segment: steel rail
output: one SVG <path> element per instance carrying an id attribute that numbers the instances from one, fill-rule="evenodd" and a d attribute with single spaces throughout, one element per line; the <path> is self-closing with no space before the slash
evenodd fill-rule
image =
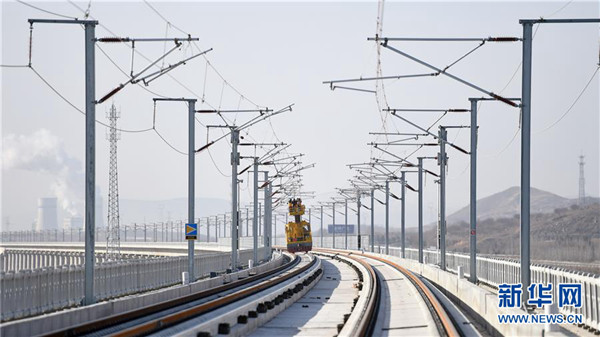
<path id="1" fill-rule="evenodd" d="M 279 284 L 292 278 L 310 269 L 315 264 L 317 260 L 313 259 L 310 263 L 287 274 L 269 280 L 222 297 L 203 304 L 198 305 L 193 307 L 146 322 L 111 335 L 113 337 L 123 337 L 142 336 L 183 322 L 190 319 L 209 312 L 224 306 L 238 301 Z M 297 261 L 299 261 L 300 257 L 296 255 Z"/>
<path id="2" fill-rule="evenodd" d="M 367 295 L 368 299 L 366 310 L 362 315 L 357 328 L 353 332 L 352 336 L 356 336 L 365 337 L 374 335 L 374 328 L 376 324 L 379 305 L 381 298 L 381 284 L 380 279 L 371 265 L 362 259 L 356 257 L 351 253 L 346 253 L 342 251 L 325 249 L 312 249 L 314 251 L 337 255 L 343 255 L 343 256 L 361 264 L 368 272 L 367 278 L 369 277 L 372 285 Z"/>
<path id="3" fill-rule="evenodd" d="M 165 301 L 152 305 L 103 318 L 63 329 L 51 332 L 42 336 L 52 337 L 67 336 L 79 336 L 101 330 L 136 319 L 176 307 L 194 301 L 203 299 L 259 280 L 292 268 L 300 263 L 300 257 L 296 255 L 294 259 L 283 265 L 263 273 L 258 274 L 242 279 L 188 295 Z M 206 305 L 213 301 L 205 303 Z"/>
<path id="4" fill-rule="evenodd" d="M 444 307 L 435 296 L 423 281 L 412 272 L 405 268 L 389 260 L 368 254 L 361 254 L 358 256 L 363 256 L 386 264 L 401 272 L 403 274 L 408 277 L 411 282 L 415 285 L 428 305 L 431 311 L 436 315 L 439 320 L 438 329 L 441 334 L 450 337 L 458 337 L 462 335 L 460 333 L 456 328 L 453 320 L 446 311 Z"/>

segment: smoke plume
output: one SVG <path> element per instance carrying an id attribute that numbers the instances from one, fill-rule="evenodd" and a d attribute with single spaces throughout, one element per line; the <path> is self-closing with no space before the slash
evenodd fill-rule
<path id="1" fill-rule="evenodd" d="M 30 135 L 23 135 L 7 134 L 3 140 L 3 169 L 18 169 L 47 174 L 53 177 L 51 188 L 63 209 L 71 216 L 77 216 L 83 205 L 84 183 L 84 175 L 81 161 L 67 153 L 62 142 L 47 129 L 41 129 Z"/>

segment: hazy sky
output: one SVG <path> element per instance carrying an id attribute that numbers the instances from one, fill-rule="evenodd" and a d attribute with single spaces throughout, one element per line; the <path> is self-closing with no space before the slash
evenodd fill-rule
<path id="1" fill-rule="evenodd" d="M 317 200 L 328 200 L 336 187 L 348 187 L 348 180 L 353 174 L 345 165 L 368 161 L 371 154 L 369 131 L 382 131 L 382 120 L 373 94 L 340 90 L 331 91 L 321 81 L 375 75 L 377 56 L 375 44 L 366 40 L 376 32 L 377 2 L 237 3 L 184 2 L 180 3 L 152 3 L 156 9 L 175 26 L 200 38 L 200 49 L 214 48 L 207 57 L 227 81 L 226 85 L 200 57 L 170 73 L 192 92 L 165 75 L 151 84 L 148 89 L 169 97 L 204 97 L 212 106 L 230 109 L 254 107 L 248 100 L 276 109 L 295 102 L 294 110 L 251 129 L 249 140 L 272 142 L 278 139 L 293 144 L 289 152 L 306 154 L 302 162 L 317 164 L 303 175 L 306 190 L 316 192 Z M 559 123 L 545 131 L 570 108 L 598 66 L 599 37 L 597 24 L 563 25 L 541 24 L 533 43 L 532 186 L 568 197 L 578 196 L 578 155 L 586 155 L 586 194 L 599 195 L 599 84 L 597 75 L 572 109 Z M 2 185 L 2 223 L 9 217 L 13 228 L 29 228 L 35 215 L 37 198 L 62 194 L 76 205 L 83 194 L 81 172 L 84 154 L 84 117 L 51 91 L 29 68 L 1 68 L 3 164 Z M 522 36 L 521 18 L 548 18 L 598 17 L 598 2 L 552 2 L 386 2 L 382 35 L 412 37 L 461 37 Z M 122 134 L 119 143 L 119 178 L 121 198 L 164 199 L 187 196 L 187 158 L 168 147 L 154 132 Z M 519 126 L 519 111 L 499 102 L 486 102 L 479 107 L 478 191 L 480 198 L 520 184 L 520 134 L 514 138 Z M 84 108 L 84 67 L 83 30 L 73 25 L 35 24 L 33 34 L 33 67 L 78 108 Z M 482 87 L 509 97 L 520 97 L 521 71 L 516 71 L 521 59 L 521 43 L 488 43 L 448 71 Z M 391 108 L 468 108 L 468 97 L 481 97 L 480 93 L 446 77 L 386 81 L 386 98 Z M 97 37 L 112 36 L 106 28 L 120 36 L 143 37 L 183 36 L 142 2 L 93 2 L 89 14 L 100 21 Z M 19 3 L 6 1 L 2 3 L 2 64 L 27 64 L 29 42 L 29 18 L 57 18 Z M 196 156 L 197 196 L 230 199 L 229 145 L 223 140 L 210 151 Z M 97 106 L 97 119 L 106 123 L 105 113 L 113 101 L 122 113 L 118 125 L 125 129 L 144 129 L 153 126 L 153 95 L 140 87 L 128 86 L 110 101 Z M 187 150 L 187 107 L 181 103 L 161 103 L 156 108 L 156 127 L 176 149 Z M 473 43 L 394 43 L 395 47 L 443 68 L 477 45 Z M 449 149 L 447 197 L 449 213 L 468 204 L 468 156 Z M 97 48 L 96 55 L 96 94 L 98 99 L 127 78 Z M 431 71 L 384 48 L 381 59 L 384 75 L 414 74 Z M 97 180 L 105 199 L 108 188 L 108 145 L 105 127 L 97 125 Z M 131 65 L 131 49 L 122 44 L 100 44 L 104 51 L 128 73 Z M 437 185 L 428 177 L 425 190 L 427 223 L 437 218 Z M 67 16 L 80 17 L 82 12 L 68 2 L 35 2 L 38 7 Z M 166 46 L 162 43 L 140 43 L 135 48 L 151 59 L 159 57 Z M 414 132 L 418 130 L 389 115 L 385 123 L 388 131 Z M 469 147 L 468 130 L 450 130 L 448 139 L 465 148 Z M 171 54 L 166 63 L 174 63 L 198 51 L 185 43 L 182 49 Z M 404 114 L 423 127 L 432 123 L 440 114 Z M 468 125 L 468 113 L 445 116 L 442 125 Z M 416 195 L 410 191 L 407 201 L 409 225 L 416 225 Z M 197 124 L 196 144 L 201 145 L 221 132 L 212 130 L 208 138 L 205 128 Z M 243 174 L 242 201 L 251 201 L 248 175 Z M 392 224 L 398 224 L 399 202 L 392 201 Z M 148 63 L 136 54 L 133 68 L 140 69 Z M 218 125 L 219 119 L 199 116 L 201 123 Z M 401 155 L 412 149 L 393 146 L 390 150 Z M 436 147 L 419 151 L 423 155 L 436 155 Z M 377 206 L 377 219 L 383 221 L 383 206 Z M 356 85 L 373 90 L 374 82 Z M 427 162 L 427 168 L 438 171 L 435 162 Z M 249 119 L 249 115 L 238 115 L 237 121 Z M 409 183 L 416 185 L 416 176 L 410 176 Z M 242 155 L 251 153 L 250 148 L 243 148 Z M 391 190 L 396 193 L 400 187 L 394 183 Z M 242 100 L 231 85 L 245 96 Z M 88 2 L 76 4 L 84 9 Z"/>

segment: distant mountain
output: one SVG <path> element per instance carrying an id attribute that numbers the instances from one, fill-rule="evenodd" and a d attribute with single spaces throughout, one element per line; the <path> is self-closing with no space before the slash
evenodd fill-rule
<path id="1" fill-rule="evenodd" d="M 188 209 L 188 198 L 173 198 L 175 199 L 157 200 L 147 200 L 125 199 L 120 199 L 120 219 L 123 224 L 150 222 L 159 222 L 171 220 L 183 220 L 187 219 Z M 198 218 L 220 214 L 231 211 L 231 205 L 230 201 L 216 198 L 195 198 L 195 217 Z"/>
<path id="2" fill-rule="evenodd" d="M 477 216 L 479 220 L 495 218 L 508 218 L 520 213 L 520 187 L 515 186 L 481 199 L 477 200 Z M 531 187 L 531 214 L 544 213 L 550 213 L 559 208 L 564 208 L 576 203 L 577 199 L 568 199 L 552 193 Z M 469 206 L 467 206 L 452 214 L 447 217 L 447 222 L 449 226 L 456 224 L 462 221 L 469 222 Z"/>
<path id="3" fill-rule="evenodd" d="M 531 250 L 532 258 L 536 260 L 565 261 L 570 261 L 574 264 L 581 263 L 588 263 L 595 264 L 594 273 L 600 274 L 600 205 L 596 202 L 581 206 L 576 204 L 562 208 L 556 208 L 553 212 L 545 213 L 532 213 L 531 218 Z M 520 234 L 520 219 L 514 216 L 509 218 L 489 218 L 484 220 L 480 219 L 477 223 L 478 252 L 485 254 L 499 254 L 515 256 L 519 256 Z M 447 246 L 450 251 L 468 252 L 469 246 L 469 224 L 461 221 L 458 225 L 449 227 L 447 233 Z M 423 234 L 427 245 L 435 245 L 436 229 L 432 229 Z M 413 235 L 410 240 L 416 242 L 417 238 Z"/>

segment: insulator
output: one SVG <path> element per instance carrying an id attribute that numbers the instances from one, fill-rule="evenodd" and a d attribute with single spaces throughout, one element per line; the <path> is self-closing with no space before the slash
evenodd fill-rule
<path id="1" fill-rule="evenodd" d="M 512 101 L 498 95 L 492 92 L 491 94 L 490 92 L 490 96 L 498 100 L 510 105 L 514 107 L 518 107 L 518 104 L 517 104 Z"/>
<path id="2" fill-rule="evenodd" d="M 487 39 L 487 41 L 494 42 L 516 42 L 520 40 L 519 38 L 515 37 L 491 37 Z"/>
<path id="3" fill-rule="evenodd" d="M 114 43 L 125 42 L 129 42 L 130 40 L 130 38 L 111 37 L 106 37 L 102 38 L 99 38 L 98 40 L 99 42 Z"/>

